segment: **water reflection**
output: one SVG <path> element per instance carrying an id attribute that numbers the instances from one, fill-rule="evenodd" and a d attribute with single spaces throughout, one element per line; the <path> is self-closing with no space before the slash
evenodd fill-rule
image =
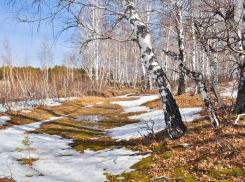
<path id="1" fill-rule="evenodd" d="M 93 122 L 97 122 L 102 120 L 105 116 L 99 115 L 83 115 L 85 116 L 80 116 L 74 117 L 75 122 L 76 121 L 80 121 Z"/>

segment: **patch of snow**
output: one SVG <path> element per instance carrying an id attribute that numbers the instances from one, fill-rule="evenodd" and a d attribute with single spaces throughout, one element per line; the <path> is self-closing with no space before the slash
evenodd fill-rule
<path id="1" fill-rule="evenodd" d="M 26 113 L 30 113 L 32 111 L 28 110 L 23 110 L 20 112 Z"/>
<path id="2" fill-rule="evenodd" d="M 187 148 L 191 146 L 187 143 L 184 143 L 183 146 L 185 148 Z"/>
<path id="3" fill-rule="evenodd" d="M 151 110 L 147 107 L 143 106 L 137 106 L 133 107 L 128 107 L 124 109 L 124 113 L 137 112 L 145 111 L 149 111 Z"/>
<path id="4" fill-rule="evenodd" d="M 219 95 L 226 97 L 235 98 L 237 97 L 237 96 L 237 90 L 233 92 L 231 91 L 225 91 Z"/>
<path id="5" fill-rule="evenodd" d="M 131 119 L 140 119 L 143 121 L 136 123 L 110 129 L 106 129 L 105 131 L 109 132 L 110 136 L 114 139 L 122 140 L 123 139 L 128 140 L 132 138 L 138 138 L 148 134 L 146 127 L 146 122 L 148 122 L 151 127 L 151 123 L 147 121 L 149 121 L 151 119 L 155 122 L 154 127 L 154 131 L 157 132 L 163 130 L 166 126 L 164 120 L 163 122 L 164 117 L 163 112 L 162 110 L 155 110 L 157 111 L 153 111 L 139 115 L 135 116 L 128 117 Z"/>
<path id="6" fill-rule="evenodd" d="M 5 130 L 0 130 L 0 176 L 10 177 L 11 175 L 17 181 L 34 182 L 55 182 L 53 181 L 64 182 L 68 181 L 73 182 L 78 182 L 82 181 L 91 182 L 98 182 L 105 181 L 106 177 L 102 173 L 120 174 L 124 172 L 129 172 L 134 170 L 129 168 L 144 157 L 150 156 L 132 155 L 138 153 L 124 148 L 120 149 L 108 149 L 95 152 L 87 150 L 82 154 L 72 149 L 69 145 L 74 140 L 68 139 L 64 139 L 59 136 L 43 134 L 29 134 L 30 141 L 34 141 L 31 146 L 38 149 L 35 151 L 31 151 L 31 157 L 39 159 L 34 162 L 32 168 L 27 165 L 22 165 L 16 160 L 27 157 L 27 151 L 17 152 L 15 147 L 24 148 L 22 141 L 25 135 L 24 132 L 31 131 L 39 128 L 40 124 L 65 117 L 66 116 L 54 117 L 47 120 L 25 125 L 14 126 L 10 127 Z"/>
<path id="7" fill-rule="evenodd" d="M 182 120 L 185 122 L 192 122 L 195 118 L 199 118 L 204 117 L 199 114 L 195 114 L 201 112 L 202 108 L 180 108 L 180 111 L 182 116 Z"/>
<path id="8" fill-rule="evenodd" d="M 136 123 L 110 129 L 106 129 L 105 131 L 108 132 L 113 139 L 123 140 L 128 140 L 132 138 L 138 138 L 149 134 L 149 132 L 146 127 L 146 122 L 151 128 L 152 126 L 152 122 L 151 124 L 150 120 L 154 121 L 154 124 L 153 129 L 155 133 L 165 129 L 166 125 L 165 124 L 163 111 L 161 110 L 154 110 L 147 113 L 142 114 L 134 116 L 131 116 L 128 118 L 133 119 L 138 119 L 142 121 L 137 123 Z M 201 112 L 202 108 L 181 108 L 180 111 L 184 122 L 190 122 L 194 120 L 192 119 L 203 117 L 200 115 L 195 113 Z"/>
<path id="9" fill-rule="evenodd" d="M 73 100 L 77 98 L 75 97 L 72 97 L 68 98 L 62 98 L 44 99 L 39 100 L 23 101 L 13 102 L 2 104 L 0 106 L 0 112 L 6 112 L 8 107 L 8 110 L 12 110 L 14 111 L 21 110 L 27 108 L 31 109 L 36 108 L 35 106 L 45 105 L 50 106 L 57 106 L 61 105 L 60 101 Z"/>
<path id="10" fill-rule="evenodd" d="M 58 102 L 50 102 L 45 105 L 50 106 L 60 106 L 62 104 Z"/>
<path id="11" fill-rule="evenodd" d="M 238 82 L 236 81 L 234 81 L 232 82 L 227 83 L 229 84 L 229 86 L 223 87 L 221 88 L 225 90 L 220 94 L 220 95 L 224 97 L 235 98 L 237 97 L 238 87 Z"/>
<path id="12" fill-rule="evenodd" d="M 130 93 L 129 94 L 113 97 L 116 98 L 139 98 L 139 96 L 130 96 L 136 93 Z"/>
<path id="13" fill-rule="evenodd" d="M 105 103 L 103 102 L 97 102 L 99 103 L 95 103 L 99 105 Z"/>
<path id="14" fill-rule="evenodd" d="M 67 181 L 74 182 L 78 182 L 82 181 L 91 182 L 101 182 L 106 180 L 104 173 L 109 173 L 114 175 L 132 171 L 131 166 L 143 158 L 150 155 L 133 155 L 138 153 L 124 148 L 118 149 L 107 149 L 95 152 L 93 151 L 87 150 L 82 154 L 72 149 L 72 148 L 68 145 L 74 141 L 70 139 L 64 139 L 59 136 L 43 134 L 29 134 L 30 140 L 33 141 L 32 146 L 33 147 L 38 149 L 35 151 L 31 151 L 31 157 L 39 159 L 34 162 L 32 168 L 27 165 L 21 165 L 17 160 L 27 156 L 27 151 L 17 152 L 15 147 L 24 148 L 22 141 L 25 135 L 24 132 L 33 131 L 40 128 L 40 124 L 54 120 L 56 120 L 66 116 L 54 117 L 47 120 L 26 125 L 22 125 L 9 127 L 5 130 L 0 130 L 0 176 L 10 177 L 11 175 L 17 181 L 54 182 L 52 181 L 63 182 Z M 114 102 L 114 104 L 118 104 L 124 106 L 126 112 L 134 112 L 146 110 L 150 112 L 139 115 L 130 117 L 130 119 L 140 119 L 141 122 L 111 129 L 105 130 L 111 133 L 112 138 L 125 139 L 140 137 L 147 134 L 145 121 L 151 126 L 149 120 L 153 120 L 155 122 L 154 129 L 155 132 L 165 129 L 164 115 L 162 110 L 150 110 L 144 106 L 140 107 L 140 105 L 148 101 L 158 98 L 158 95 L 145 95 L 136 97 L 140 99 L 133 101 L 128 101 Z M 195 117 L 200 117 L 194 114 L 200 110 L 200 108 L 189 108 L 187 109 L 181 109 L 182 116 L 185 116 L 185 121 L 190 121 Z"/>
<path id="15" fill-rule="evenodd" d="M 12 119 L 8 116 L 1 116 L 0 119 L 0 126 L 3 126 L 4 125 L 6 121 L 10 120 Z"/>
<path id="16" fill-rule="evenodd" d="M 110 104 L 117 104 L 123 107 L 124 107 L 124 113 L 133 112 L 144 111 L 148 111 L 148 108 L 145 107 L 139 108 L 139 106 L 146 102 L 154 100 L 160 97 L 158 96 L 160 95 L 155 94 L 153 95 L 145 95 L 135 97 L 140 99 L 129 101 L 120 101 L 110 102 Z M 127 97 L 122 97 L 122 96 L 118 98 L 129 98 L 127 94 Z"/>
<path id="17" fill-rule="evenodd" d="M 81 108 L 88 108 L 93 107 L 93 105 L 90 105 L 86 106 Z"/>

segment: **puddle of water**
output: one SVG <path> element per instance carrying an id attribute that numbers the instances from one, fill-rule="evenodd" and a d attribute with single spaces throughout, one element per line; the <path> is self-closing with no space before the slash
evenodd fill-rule
<path id="1" fill-rule="evenodd" d="M 96 122 L 100 121 L 105 118 L 105 116 L 99 115 L 83 115 L 85 116 L 80 116 L 74 117 L 74 120 L 77 121 L 81 121 L 92 122 Z"/>

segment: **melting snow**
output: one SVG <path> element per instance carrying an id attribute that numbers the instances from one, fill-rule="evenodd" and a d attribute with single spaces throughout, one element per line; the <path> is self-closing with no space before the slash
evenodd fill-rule
<path id="1" fill-rule="evenodd" d="M 74 182 L 82 181 L 91 182 L 101 182 L 106 180 L 104 173 L 119 174 L 132 171 L 131 166 L 143 158 L 149 156 L 134 155 L 136 152 L 122 148 L 120 149 L 108 149 L 95 152 L 87 150 L 82 154 L 72 149 L 69 145 L 73 141 L 69 139 L 64 139 L 58 136 L 43 134 L 29 134 L 30 140 L 33 141 L 32 147 L 38 148 L 37 150 L 31 152 L 31 157 L 40 159 L 33 163 L 32 169 L 27 165 L 22 165 L 16 160 L 26 157 L 27 155 L 26 151 L 20 152 L 16 152 L 16 147 L 20 148 L 24 148 L 21 142 L 24 138 L 25 132 L 34 130 L 39 128 L 40 124 L 61 118 L 62 117 L 54 117 L 47 120 L 25 125 L 15 126 L 9 127 L 5 130 L 0 130 L 0 178 L 5 176 L 8 177 L 12 176 L 16 181 L 54 182 L 53 181 L 61 182 L 65 181 Z M 128 139 L 137 137 L 146 134 L 145 122 L 149 121 L 151 118 L 155 123 L 154 130 L 159 131 L 165 128 L 164 119 L 162 110 L 150 110 L 149 108 L 140 106 L 142 104 L 148 101 L 158 98 L 158 95 L 146 95 L 138 97 L 138 100 L 121 102 L 113 102 L 113 104 L 119 104 L 123 106 L 126 112 L 148 111 L 149 112 L 136 116 L 131 116 L 130 119 L 140 119 L 142 122 L 112 129 L 108 130 L 113 138 L 122 139 Z M 194 114 L 202 109 L 198 108 L 190 108 L 188 109 L 182 109 L 182 114 L 187 122 L 199 116 Z M 0 117 L 0 122 L 4 123 L 10 117 Z"/>
<path id="2" fill-rule="evenodd" d="M 31 109 L 35 108 L 35 106 L 45 105 L 50 106 L 57 106 L 61 105 L 60 101 L 71 100 L 76 99 L 76 97 L 71 97 L 69 98 L 61 98 L 47 99 L 37 100 L 25 101 L 13 102 L 7 103 L 3 105 L 2 103 L 0 106 L 0 112 L 4 112 L 7 111 L 7 108 L 14 111 L 21 110 L 25 108 L 29 108 Z"/>
<path id="3" fill-rule="evenodd" d="M 95 103 L 97 104 L 100 105 L 98 104 L 103 104 L 105 102 L 97 102 L 99 103 Z"/>
<path id="4" fill-rule="evenodd" d="M 236 98 L 237 97 L 238 87 L 238 83 L 235 81 L 227 83 L 229 84 L 229 86 L 223 87 L 221 88 L 223 89 L 225 90 L 221 93 L 221 96 L 233 98 Z"/>
<path id="5" fill-rule="evenodd" d="M 39 158 L 39 160 L 33 163 L 32 170 L 29 166 L 20 164 L 17 160 L 26 157 L 27 153 L 25 151 L 21 152 L 16 152 L 15 147 L 24 148 L 21 142 L 24 138 L 24 132 L 28 131 L 32 131 L 40 127 L 40 124 L 46 122 L 58 119 L 62 117 L 56 117 L 48 120 L 30 124 L 10 127 L 5 130 L 0 130 L 0 177 L 5 176 L 10 177 L 12 172 L 12 177 L 17 181 L 32 181 L 39 182 L 68 181 L 73 182 L 77 181 L 98 182 L 105 181 L 106 177 L 102 173 L 120 174 L 124 172 L 129 172 L 133 170 L 129 168 L 143 158 L 141 155 L 132 155 L 138 153 L 125 149 L 108 149 L 96 152 L 87 150 L 82 154 L 72 149 L 68 144 L 73 142 L 69 139 L 63 139 L 58 136 L 53 136 L 45 134 L 29 134 L 30 140 L 33 141 L 32 147 L 37 148 L 37 151 L 31 151 L 31 156 L 34 158 Z M 31 177 L 25 177 L 27 176 L 33 176 Z"/>
<path id="6" fill-rule="evenodd" d="M 93 105 L 90 105 L 86 106 L 81 108 L 88 108 L 93 107 Z"/>
<path id="7" fill-rule="evenodd" d="M 4 125 L 6 121 L 10 120 L 12 119 L 8 116 L 1 116 L 0 119 L 0 126 L 3 126 Z"/>
<path id="8" fill-rule="evenodd" d="M 30 113 L 32 111 L 28 110 L 23 110 L 20 112 L 26 113 Z"/>
<path id="9" fill-rule="evenodd" d="M 140 122 L 110 129 L 105 130 L 111 135 L 113 139 L 123 140 L 122 139 L 128 140 L 131 138 L 138 138 L 149 134 L 149 130 L 146 129 L 147 123 L 152 129 L 152 125 L 151 120 L 154 121 L 154 127 L 153 125 L 154 132 L 158 132 L 164 129 L 165 129 L 166 125 L 165 124 L 163 110 L 151 110 L 144 106 L 140 106 L 144 103 L 159 98 L 159 96 L 157 95 L 144 95 L 137 97 L 140 99 L 131 101 L 125 101 L 111 102 L 111 104 L 118 104 L 124 107 L 124 112 L 130 112 L 147 111 L 149 112 L 142 114 L 128 117 L 131 119 L 137 119 L 142 121 Z M 184 122 L 190 122 L 194 120 L 192 119 L 203 117 L 198 114 L 195 114 L 202 110 L 202 108 L 181 108 L 180 111 Z"/>
<path id="10" fill-rule="evenodd" d="M 156 94 L 152 95 L 134 96 L 128 96 L 129 94 L 128 95 L 120 97 L 121 98 L 138 98 L 140 99 L 129 101 L 124 101 L 110 102 L 110 104 L 117 104 L 122 106 L 123 108 L 124 106 L 124 113 L 134 112 L 145 111 L 150 111 L 149 108 L 148 108 L 144 106 L 139 106 L 146 102 L 154 100 L 160 97 Z"/>

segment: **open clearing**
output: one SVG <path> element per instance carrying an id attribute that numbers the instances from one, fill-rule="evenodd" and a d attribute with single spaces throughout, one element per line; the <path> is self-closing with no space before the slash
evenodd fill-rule
<path id="1" fill-rule="evenodd" d="M 0 118 L 2 130 L 0 130 L 0 175 L 1 181 L 11 181 L 11 179 L 18 181 L 84 181 L 88 182 L 115 181 L 149 181 L 158 176 L 164 175 L 177 178 L 185 176 L 181 181 L 191 181 L 213 179 L 243 179 L 244 173 L 241 159 L 244 154 L 231 152 L 233 144 L 220 153 L 220 149 L 217 145 L 213 136 L 216 131 L 212 129 L 201 107 L 202 102 L 200 95 L 192 96 L 177 96 L 176 98 L 181 108 L 182 117 L 188 128 L 188 132 L 186 136 L 174 141 L 169 139 L 166 133 L 163 112 L 152 108 L 160 108 L 160 102 L 157 94 L 129 94 L 112 98 L 94 97 L 84 97 L 79 99 L 66 101 L 54 106 L 43 106 L 33 109 L 27 109 L 15 112 L 11 112 L 11 116 L 4 116 Z M 222 145 L 226 142 L 235 142 L 228 135 L 229 131 L 245 133 L 244 128 L 237 128 L 229 125 L 223 132 L 220 128 L 221 133 L 219 140 Z M 26 150 L 23 141 L 28 134 L 33 150 Z M 146 128 L 147 124 L 156 132 L 157 141 L 150 136 L 146 137 L 151 131 Z M 236 142 L 242 144 L 238 151 L 242 150 L 244 141 L 238 137 Z M 228 159 L 222 160 L 223 155 L 228 155 Z M 191 109 L 190 104 L 198 107 Z M 236 165 L 231 164 L 232 157 Z M 18 152 L 17 148 L 24 149 Z M 151 125 L 154 120 L 154 126 Z"/>

